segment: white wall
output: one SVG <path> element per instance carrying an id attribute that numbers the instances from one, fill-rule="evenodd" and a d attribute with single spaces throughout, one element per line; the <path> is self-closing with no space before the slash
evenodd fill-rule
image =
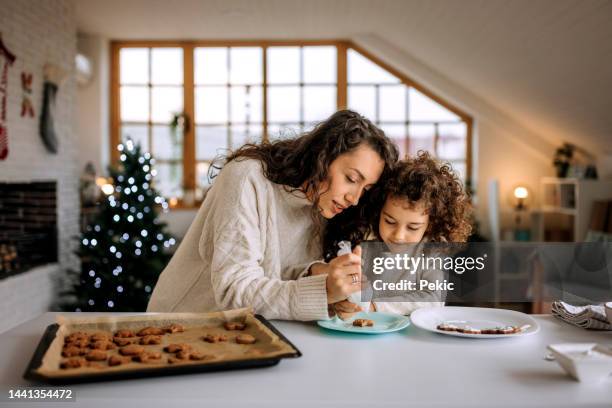
<path id="1" fill-rule="evenodd" d="M 110 71 L 109 50 L 109 42 L 103 37 L 78 33 L 77 52 L 89 58 L 92 68 L 92 76 L 89 83 L 77 86 L 76 98 L 77 102 L 77 124 L 76 131 L 79 149 L 79 168 L 83 169 L 88 162 L 92 162 L 98 174 L 106 174 L 106 168 L 109 162 L 109 153 L 108 149 L 109 141 L 109 75 Z"/>
<path id="2" fill-rule="evenodd" d="M 0 17 L 0 29 L 4 43 L 18 57 L 9 71 L 7 110 L 7 121 L 10 153 L 6 161 L 0 161 L 0 181 L 21 182 L 41 180 L 57 180 L 57 208 L 59 255 L 59 267 L 76 267 L 79 261 L 73 253 L 75 241 L 70 239 L 78 234 L 79 205 L 78 190 L 78 146 L 74 131 L 75 85 L 73 70 L 76 47 L 76 24 L 73 3 L 68 0 L 22 0 L 2 2 Z M 0 331 L 49 310 L 53 288 L 49 283 L 60 268 L 56 266 L 39 269 L 14 278 L 0 280 Z M 56 99 L 55 128 L 59 143 L 59 153 L 55 154 L 47 153 L 39 134 L 39 125 L 42 103 L 43 81 L 43 66 L 47 63 L 53 63 L 68 72 L 65 82 L 59 88 Z M 33 73 L 33 79 L 31 101 L 35 109 L 35 118 L 19 117 L 23 95 L 20 76 L 23 71 Z"/>

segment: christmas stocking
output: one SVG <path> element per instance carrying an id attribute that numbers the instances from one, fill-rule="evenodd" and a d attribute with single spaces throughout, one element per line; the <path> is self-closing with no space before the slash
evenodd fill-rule
<path id="1" fill-rule="evenodd" d="M 51 82 L 44 82 L 43 99 L 43 105 L 40 126 L 40 135 L 48 151 L 53 153 L 57 153 L 58 145 L 57 139 L 54 127 L 54 121 L 55 101 L 57 90 L 57 85 Z"/>
<path id="2" fill-rule="evenodd" d="M 4 59 L 2 66 L 2 70 L 0 78 L 0 160 L 4 160 L 8 155 L 8 135 L 6 125 L 6 104 L 7 98 L 8 76 L 8 68 L 16 59 L 14 55 L 8 51 L 2 42 L 1 35 L 0 37 L 0 54 Z"/>
<path id="3" fill-rule="evenodd" d="M 53 153 L 57 153 L 58 147 L 58 142 L 54 126 L 55 106 L 55 102 L 58 86 L 66 76 L 66 72 L 62 69 L 53 65 L 47 64 L 44 68 L 44 75 L 45 79 L 43 91 L 43 105 L 41 114 L 40 129 L 40 135 L 48 151 Z"/>

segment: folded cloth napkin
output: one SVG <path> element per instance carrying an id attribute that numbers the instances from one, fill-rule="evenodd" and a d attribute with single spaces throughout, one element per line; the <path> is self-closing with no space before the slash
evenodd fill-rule
<path id="1" fill-rule="evenodd" d="M 569 323 L 585 329 L 604 330 L 612 330 L 612 322 L 609 322 L 605 314 L 605 310 L 603 305 L 598 305 L 576 306 L 560 301 L 556 301 L 552 303 L 552 314 L 557 317 Z"/>

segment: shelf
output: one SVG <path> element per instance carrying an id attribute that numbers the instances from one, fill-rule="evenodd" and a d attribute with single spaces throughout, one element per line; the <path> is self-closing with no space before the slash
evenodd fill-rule
<path id="1" fill-rule="evenodd" d="M 577 210 L 573 208 L 567 208 L 552 206 L 544 206 L 541 208 L 541 212 L 548 213 L 556 213 L 568 215 L 575 215 L 577 214 Z"/>

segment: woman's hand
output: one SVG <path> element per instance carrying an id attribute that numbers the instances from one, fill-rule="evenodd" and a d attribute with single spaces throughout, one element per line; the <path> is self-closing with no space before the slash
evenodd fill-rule
<path id="1" fill-rule="evenodd" d="M 336 303 L 345 299 L 351 294 L 361 289 L 361 246 L 356 246 L 352 253 L 340 256 L 335 258 L 327 264 L 318 263 L 311 266 L 311 275 L 327 274 L 327 278 L 326 283 L 328 304 Z"/>

